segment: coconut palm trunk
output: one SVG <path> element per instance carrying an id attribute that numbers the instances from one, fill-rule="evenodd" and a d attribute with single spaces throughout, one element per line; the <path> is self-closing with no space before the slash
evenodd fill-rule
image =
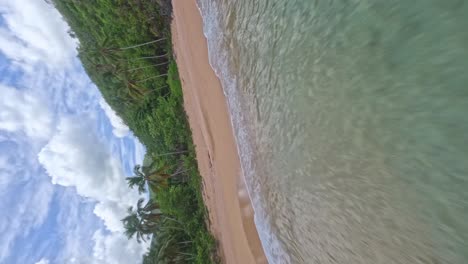
<path id="1" fill-rule="evenodd" d="M 118 49 L 120 50 L 126 50 L 135 48 L 139 47 L 144 46 L 155 43 L 165 40 L 166 40 L 166 38 L 163 38 L 159 39 L 151 41 L 148 42 L 135 45 L 121 48 Z"/>
<path id="2" fill-rule="evenodd" d="M 168 76 L 168 73 L 164 73 L 166 74 L 162 74 L 155 76 L 149 77 L 141 80 L 135 81 L 138 83 L 147 81 L 153 79 L 162 77 L 167 76 Z"/>
<path id="3" fill-rule="evenodd" d="M 180 154 L 187 153 L 188 151 L 189 150 L 184 150 L 182 151 L 169 152 L 165 153 L 152 156 L 154 157 L 158 157 L 171 155 Z"/>
<path id="4" fill-rule="evenodd" d="M 168 54 L 167 52 L 166 54 L 153 56 L 149 56 L 141 57 L 133 59 L 131 60 L 137 60 L 148 59 L 163 58 L 169 55 Z"/>
<path id="5" fill-rule="evenodd" d="M 188 171 L 187 169 L 185 170 L 181 170 L 175 173 L 170 176 L 171 177 L 184 173 Z"/>
<path id="6" fill-rule="evenodd" d="M 145 220 L 149 222 L 153 222 L 153 223 L 159 220 L 160 218 L 161 220 L 162 215 L 161 213 L 157 213 L 155 214 L 150 214 L 142 215 L 141 217 Z"/>
<path id="7" fill-rule="evenodd" d="M 166 65 L 170 62 L 168 61 L 166 62 L 155 64 L 150 65 L 136 68 L 130 69 L 126 71 L 129 71 L 130 72 L 139 70 L 148 68 L 152 67 L 163 66 L 161 65 Z"/>

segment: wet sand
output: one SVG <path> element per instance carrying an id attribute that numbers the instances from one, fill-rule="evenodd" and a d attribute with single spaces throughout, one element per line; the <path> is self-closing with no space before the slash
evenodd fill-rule
<path id="1" fill-rule="evenodd" d="M 210 227 L 219 244 L 219 253 L 224 263 L 242 264 L 257 263 L 267 263 L 253 219 L 254 214 L 242 176 L 239 157 L 225 97 L 220 82 L 209 63 L 207 44 L 202 27 L 202 19 L 195 0 L 173 0 L 174 16 L 172 28 L 172 37 L 184 94 L 184 103 L 193 135 L 196 151 L 199 169 L 204 181 L 205 202 L 208 208 L 210 217 Z"/>

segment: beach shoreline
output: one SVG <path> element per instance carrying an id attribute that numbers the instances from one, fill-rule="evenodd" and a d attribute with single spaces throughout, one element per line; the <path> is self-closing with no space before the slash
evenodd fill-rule
<path id="1" fill-rule="evenodd" d="M 242 175 L 241 166 L 231 122 L 226 99 L 220 82 L 209 63 L 207 42 L 203 32 L 203 22 L 195 0 L 173 0 L 174 17 L 172 24 L 172 34 L 174 49 L 184 95 L 184 105 L 192 132 L 193 140 L 196 147 L 196 152 L 199 169 L 203 179 L 204 187 L 204 199 L 209 212 L 210 228 L 219 244 L 219 255 L 224 263 L 267 263 L 254 221 L 254 213 Z"/>

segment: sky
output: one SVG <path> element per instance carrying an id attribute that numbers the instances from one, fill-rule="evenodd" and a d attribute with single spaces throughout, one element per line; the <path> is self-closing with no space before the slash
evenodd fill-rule
<path id="1" fill-rule="evenodd" d="M 79 42 L 68 35 L 69 28 L 57 11 L 44 0 L 0 0 L 0 253 L 0 263 L 14 264 L 93 263 L 138 263 L 148 246 L 124 237 L 120 220 L 124 217 L 128 207 L 135 204 L 139 197 L 138 192 L 128 189 L 124 178 L 130 175 L 134 165 L 142 162 L 145 150 L 128 128 L 103 99 L 98 90 L 88 77 L 78 59 L 76 49 Z"/>

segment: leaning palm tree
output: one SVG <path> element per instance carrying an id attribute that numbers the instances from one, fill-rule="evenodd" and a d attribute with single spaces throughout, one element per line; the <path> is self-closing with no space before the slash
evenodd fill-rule
<path id="1" fill-rule="evenodd" d="M 131 49 L 152 44 L 162 41 L 166 40 L 167 39 L 163 37 L 163 38 L 158 39 L 154 40 L 139 44 L 133 45 L 131 46 L 118 48 L 118 50 L 123 50 L 121 51 Z"/>
<path id="2" fill-rule="evenodd" d="M 128 95 L 132 98 L 136 100 L 140 100 L 145 97 L 146 94 L 150 92 L 151 91 L 145 88 L 144 88 L 137 84 L 139 82 L 137 81 L 132 80 L 132 77 L 128 71 L 126 65 L 121 65 L 120 68 L 122 68 L 120 74 L 115 75 L 117 79 L 121 81 L 125 86 Z"/>
<path id="3" fill-rule="evenodd" d="M 112 47 L 111 42 L 110 44 L 111 40 L 109 36 L 105 36 L 100 42 L 97 46 L 98 46 L 95 50 L 100 52 L 101 53 L 115 53 L 115 52 L 128 50 L 152 44 L 166 40 L 164 37 L 159 39 L 153 40 L 147 42 L 129 46 L 125 47 Z"/>
<path id="4" fill-rule="evenodd" d="M 154 59 L 162 58 L 166 58 L 169 54 L 170 53 L 166 53 L 161 55 L 147 56 L 140 57 L 132 59 L 131 59 L 132 61 L 139 60 Z"/>
<path id="5" fill-rule="evenodd" d="M 163 74 L 158 75 L 154 76 L 148 77 L 147 78 L 136 81 L 137 83 L 146 82 L 146 81 L 154 79 L 168 76 L 168 73 Z"/>
<path id="6" fill-rule="evenodd" d="M 166 38 L 162 38 L 135 45 L 124 47 L 115 47 L 111 42 L 110 36 L 105 36 L 100 42 L 95 45 L 90 45 L 91 48 L 80 48 L 81 52 L 91 58 L 101 58 L 109 63 L 105 64 L 112 64 L 112 62 L 121 61 L 129 61 L 152 59 L 165 58 L 170 54 L 166 53 L 161 55 L 157 55 L 145 56 L 136 58 L 128 59 L 124 56 L 125 51 L 136 48 L 156 43 L 162 41 L 166 40 Z"/>

